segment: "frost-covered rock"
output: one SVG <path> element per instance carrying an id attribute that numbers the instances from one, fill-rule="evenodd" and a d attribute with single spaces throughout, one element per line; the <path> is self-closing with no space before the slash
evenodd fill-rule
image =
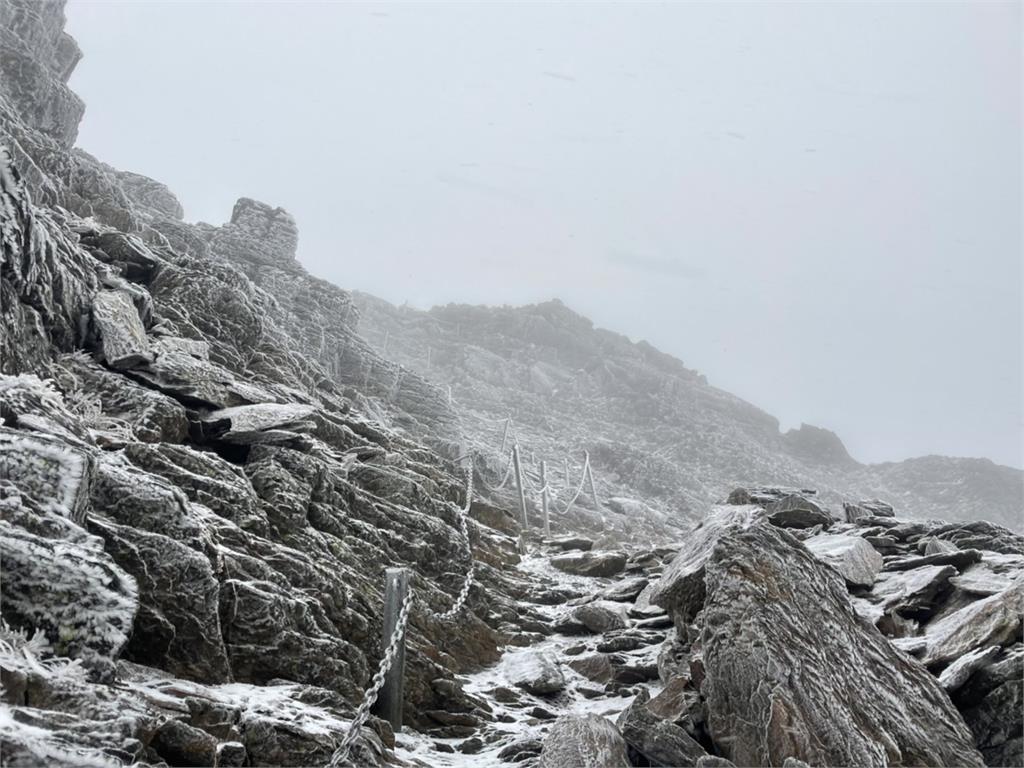
<path id="1" fill-rule="evenodd" d="M 955 764 L 979 766 L 983 764 L 968 730 L 937 681 L 875 631 L 864 626 L 852 610 L 843 579 L 815 559 L 794 538 L 772 526 L 758 524 L 720 537 L 707 564 L 707 598 L 702 616 L 703 682 L 700 687 L 707 701 L 709 734 L 738 765 L 778 765 L 791 756 L 813 765 Z"/>
<path id="2" fill-rule="evenodd" d="M 102 290 L 94 298 L 92 308 L 92 319 L 98 330 L 104 358 L 112 368 L 131 368 L 151 361 L 153 357 L 145 330 L 137 309 L 128 292 L 123 290 Z"/>
<path id="3" fill-rule="evenodd" d="M 956 611 L 935 620 L 926 627 L 925 634 L 928 643 L 922 659 L 925 664 L 931 664 L 951 661 L 983 646 L 1006 644 L 1020 636 L 1022 622 L 1024 618 L 1024 573 L 1008 587 L 999 593 L 971 603 Z"/>
<path id="4" fill-rule="evenodd" d="M 567 554 L 551 558 L 550 562 L 556 569 L 579 576 L 600 577 L 609 577 L 620 573 L 626 565 L 627 555 L 622 552 L 614 552 L 602 551 L 600 552 L 584 552 L 577 554 Z"/>
<path id="5" fill-rule="evenodd" d="M 539 695 L 549 695 L 561 691 L 566 685 L 565 677 L 556 658 L 549 653 L 541 651 L 524 651 L 506 657 L 502 665 L 503 673 L 510 683 L 531 693 Z"/>
<path id="6" fill-rule="evenodd" d="M 882 556 L 866 541 L 862 537 L 851 535 L 823 535 L 814 537 L 805 542 L 805 546 L 817 557 L 834 568 L 851 584 L 871 587 L 883 565 Z"/>
<path id="7" fill-rule="evenodd" d="M 0 586 L 0 610 L 5 621 L 26 631 L 41 630 L 60 655 L 89 658 L 95 656 L 115 658 L 127 642 L 138 607 L 138 591 L 135 581 L 104 552 L 101 539 L 91 535 L 62 514 L 60 508 L 50 503 L 37 503 L 6 482 L 0 482 L 0 560 L 3 570 Z"/>
<path id="8" fill-rule="evenodd" d="M 630 764 L 626 752 L 626 744 L 616 726 L 606 719 L 596 714 L 581 715 L 567 715 L 560 718 L 553 724 L 544 740 L 539 763 L 540 768 L 564 768 L 571 765 L 580 768 L 628 768 Z"/>

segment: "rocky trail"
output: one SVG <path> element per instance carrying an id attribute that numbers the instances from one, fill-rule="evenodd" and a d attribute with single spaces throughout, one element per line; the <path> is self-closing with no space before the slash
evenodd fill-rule
<path id="1" fill-rule="evenodd" d="M 394 310 L 309 275 L 297 260 L 298 227 L 287 211 L 240 197 L 227 223 L 185 222 L 179 200 L 158 180 L 112 168 L 74 145 L 84 105 L 66 84 L 82 53 L 64 29 L 63 2 L 0 0 L 0 766 L 476 766 L 1022 766 L 1024 538 L 1020 537 L 1020 472 L 981 461 L 941 458 L 878 468 L 856 465 L 831 435 L 810 428 L 781 436 L 776 422 L 650 347 L 599 331 L 558 304 L 524 310 L 447 308 L 399 324 Z M 386 570 L 412 573 L 406 625 L 402 732 L 360 708 L 382 661 Z M 418 353 L 389 351 L 379 329 Z M 509 469 L 511 447 L 519 448 L 522 481 Z"/>
<path id="2" fill-rule="evenodd" d="M 396 741 L 397 758 L 415 764 L 452 766 L 519 764 L 719 766 L 740 765 L 872 765 L 1019 765 L 1024 759 L 1021 721 L 1024 710 L 1024 651 L 1020 624 L 1024 605 L 1024 539 L 992 525 L 901 520 L 882 502 L 849 503 L 838 517 L 808 496 L 776 489 L 737 489 L 678 550 L 595 551 L 587 538 L 570 535 L 542 542 L 516 566 L 540 588 L 523 608 L 544 618 L 505 649 L 501 660 L 460 680 L 466 693 L 479 699 L 480 707 L 457 721 L 463 732 L 444 739 L 400 733 Z M 557 605 L 545 605 L 554 593 L 562 598 Z"/>

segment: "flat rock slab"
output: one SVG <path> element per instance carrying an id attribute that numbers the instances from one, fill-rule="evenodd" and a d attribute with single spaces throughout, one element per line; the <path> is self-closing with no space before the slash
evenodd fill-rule
<path id="1" fill-rule="evenodd" d="M 603 599 L 618 602 L 634 602 L 649 584 L 649 580 L 643 576 L 623 580 L 602 591 L 599 596 Z"/>
<path id="2" fill-rule="evenodd" d="M 977 550 L 957 550 L 959 551 L 890 560 L 884 564 L 883 571 L 898 571 L 909 570 L 929 565 L 951 565 L 959 570 L 963 570 L 973 563 L 979 562 L 982 558 L 982 553 Z"/>
<path id="3" fill-rule="evenodd" d="M 566 682 L 558 660 L 551 653 L 540 651 L 526 651 L 507 656 L 502 663 L 502 670 L 508 681 L 514 685 L 536 695 L 548 695 L 556 693 L 564 689 Z"/>
<path id="4" fill-rule="evenodd" d="M 600 634 L 614 630 L 627 628 L 630 623 L 627 607 L 623 603 L 601 600 L 581 605 L 573 609 L 572 618 L 584 626 L 592 632 Z"/>
<path id="5" fill-rule="evenodd" d="M 862 586 L 871 586 L 883 565 L 882 557 L 871 544 L 859 536 L 839 535 L 820 535 L 804 541 L 805 545 L 816 557 L 836 569 L 850 584 Z"/>
<path id="6" fill-rule="evenodd" d="M 1024 577 L 1018 577 L 1008 588 L 996 594 L 974 602 L 927 625 L 924 633 L 929 643 L 921 661 L 928 665 L 952 661 L 981 647 L 1008 643 L 1020 630 L 1021 617 L 1024 612 Z"/>
<path id="7" fill-rule="evenodd" d="M 545 539 L 544 543 L 564 551 L 578 550 L 579 551 L 590 551 L 593 547 L 594 543 L 592 539 L 580 536 L 572 536 L 570 535 Z"/>
<path id="8" fill-rule="evenodd" d="M 550 562 L 553 567 L 564 572 L 575 575 L 594 577 L 610 577 L 618 574 L 624 569 L 627 559 L 627 554 L 620 552 L 585 552 L 577 554 L 569 554 L 551 558 Z"/>
<path id="9" fill-rule="evenodd" d="M 948 565 L 931 565 L 905 571 L 885 572 L 881 573 L 872 590 L 872 598 L 878 601 L 883 612 L 894 610 L 904 612 L 926 610 L 934 610 L 936 597 L 956 573 L 956 569 Z"/>
<path id="10" fill-rule="evenodd" d="M 766 517 L 773 525 L 789 528 L 810 528 L 817 525 L 828 527 L 832 524 L 832 518 L 829 512 L 817 503 L 801 495 L 793 494 L 765 505 Z"/>
<path id="11" fill-rule="evenodd" d="M 1024 556 L 991 552 L 984 552 L 981 561 L 964 569 L 960 575 L 952 577 L 949 582 L 966 593 L 986 596 L 997 594 L 1011 586 L 1013 579 L 1024 572 Z"/>
<path id="12" fill-rule="evenodd" d="M 782 765 L 789 756 L 815 766 L 936 765 L 980 766 L 984 764 L 965 725 L 938 682 L 923 667 L 898 650 L 878 632 L 862 623 L 852 609 L 844 579 L 814 558 L 793 536 L 773 526 L 757 524 L 720 538 L 707 564 L 707 597 L 702 616 L 703 680 L 701 687 L 708 709 L 708 726 L 711 737 L 738 766 Z"/>
<path id="13" fill-rule="evenodd" d="M 627 757 L 626 744 L 617 727 L 605 718 L 592 713 L 584 715 L 564 715 L 553 724 L 544 739 L 538 768 L 630 768 L 631 764 Z"/>
<path id="14" fill-rule="evenodd" d="M 92 313 L 93 321 L 99 333 L 103 354 L 107 364 L 113 368 L 123 369 L 149 362 L 154 358 L 141 318 L 130 294 L 123 290 L 102 290 L 93 298 Z"/>
<path id="15" fill-rule="evenodd" d="M 240 444 L 248 444 L 274 441 L 274 436 L 283 431 L 293 436 L 298 433 L 307 433 L 315 430 L 315 424 L 311 419 L 315 409 L 312 405 L 299 404 L 259 403 L 250 405 L 243 405 L 215 410 L 202 417 L 202 421 L 214 432 L 217 439 Z"/>
<path id="16" fill-rule="evenodd" d="M 996 645 L 975 650 L 962 656 L 948 666 L 939 676 L 939 682 L 947 691 L 952 692 L 960 688 L 970 677 L 976 671 L 990 664 L 1001 653 L 1001 647 Z"/>

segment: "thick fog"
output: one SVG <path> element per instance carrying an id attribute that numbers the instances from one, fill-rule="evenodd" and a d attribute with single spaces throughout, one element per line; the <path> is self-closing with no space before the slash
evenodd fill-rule
<path id="1" fill-rule="evenodd" d="M 188 219 L 222 223 L 240 195 L 288 208 L 300 223 L 300 259 L 311 272 L 342 285 L 421 307 L 450 302 L 516 304 L 557 297 L 605 327 L 649 341 L 781 419 L 785 428 L 805 421 L 836 430 L 860 461 L 883 461 L 930 453 L 987 457 L 1021 467 L 1021 23 L 1019 3 L 951 3 L 720 5 L 392 5 L 215 3 L 77 3 L 68 7 L 69 29 L 86 53 L 70 84 L 89 105 L 78 144 L 107 162 L 163 180 L 180 196 Z"/>

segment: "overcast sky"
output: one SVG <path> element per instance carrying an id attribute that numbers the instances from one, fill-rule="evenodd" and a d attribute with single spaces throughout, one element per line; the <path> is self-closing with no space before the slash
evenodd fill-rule
<path id="1" fill-rule="evenodd" d="M 1022 463 L 1021 6 L 1016 3 L 546 5 L 102 3 L 71 1 L 68 27 L 86 53 L 70 83 L 88 105 L 78 144 L 106 162 L 165 181 L 180 197 L 188 219 L 223 223 L 240 195 L 288 208 L 300 223 L 300 260 L 309 270 L 338 284 L 423 308 L 446 302 L 518 304 L 558 297 L 602 326 L 649 341 L 793 427 L 804 421 L 836 430 L 860 461 L 885 461 L 932 453 L 986 457 L 1019 467 Z"/>

